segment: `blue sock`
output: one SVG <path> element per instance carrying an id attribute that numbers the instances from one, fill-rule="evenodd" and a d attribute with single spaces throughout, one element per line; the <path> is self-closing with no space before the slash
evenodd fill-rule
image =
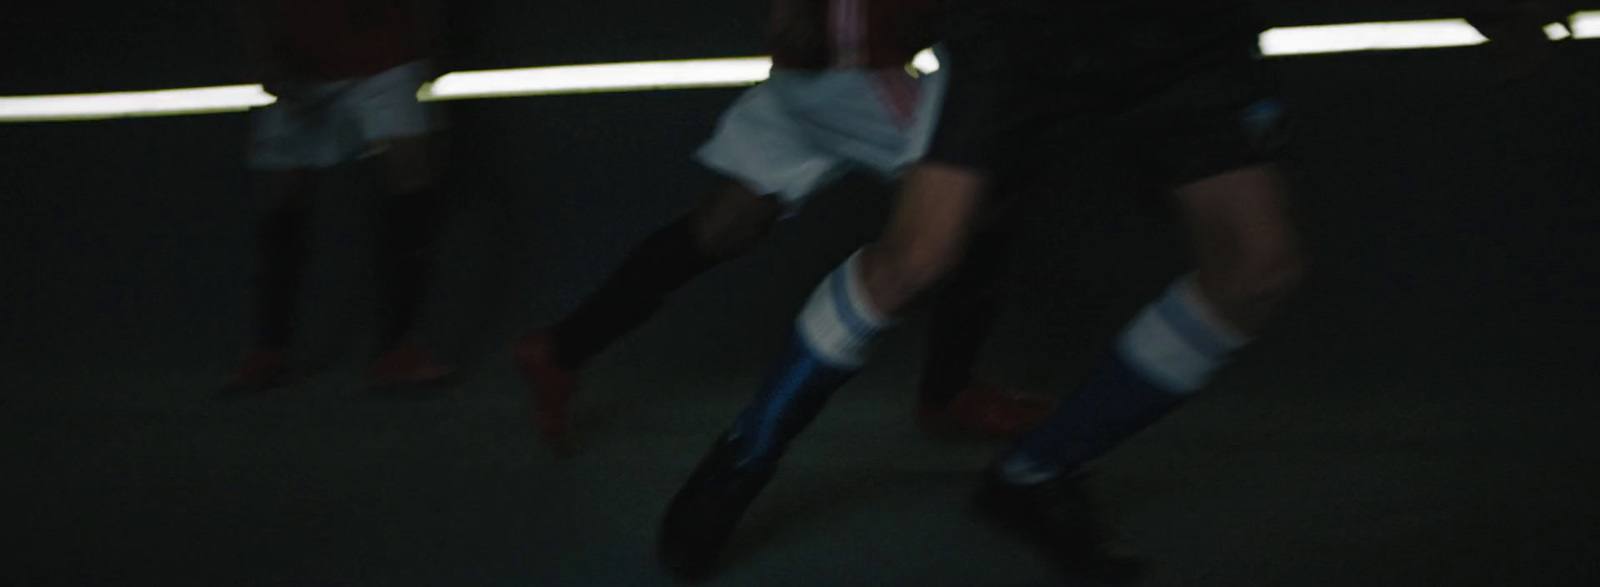
<path id="1" fill-rule="evenodd" d="M 1204 386 L 1213 372 L 1247 341 L 1216 319 L 1214 313 L 1188 282 L 1180 280 L 1159 299 L 1145 308 L 1120 335 L 1115 347 L 1077 391 L 1066 397 L 1052 418 L 1017 441 L 1001 462 L 1001 473 L 1014 482 L 1023 483 L 1075 471 L 1089 461 L 1103 455 L 1130 436 L 1150 426 Z"/>
<path id="2" fill-rule="evenodd" d="M 754 401 L 743 411 L 733 427 L 732 435 L 743 440 L 740 466 L 761 466 L 773 463 L 782 455 L 788 443 L 814 419 L 832 393 L 856 373 L 866 357 L 870 343 L 890 322 L 872 307 L 861 286 L 856 269 L 858 254 L 850 258 L 819 285 L 800 314 L 789 343 Z"/>

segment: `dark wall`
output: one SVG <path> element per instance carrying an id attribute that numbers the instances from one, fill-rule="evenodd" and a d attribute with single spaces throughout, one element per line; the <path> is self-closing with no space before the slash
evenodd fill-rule
<path id="1" fill-rule="evenodd" d="M 1477 49 L 1298 58 L 1274 61 L 1299 109 L 1298 141 L 1291 159 L 1317 272 L 1284 322 L 1349 345 L 1395 330 L 1470 344 L 1570 349 L 1595 322 L 1596 201 L 1600 82 L 1591 77 L 1600 43 L 1573 44 L 1553 71 L 1520 87 L 1487 89 Z M 255 200 L 241 160 L 246 116 L 230 114 L 172 118 L 0 126 L 0 251 L 0 358 L 9 368 L 74 368 L 84 362 L 168 369 L 217 368 L 233 360 L 249 341 Z M 463 357 L 474 358 L 517 328 L 549 320 L 595 283 L 635 239 L 690 207 L 713 181 L 687 159 L 737 90 L 694 91 L 470 101 L 454 104 L 456 191 L 463 205 L 446 230 L 440 287 L 425 322 L 430 340 Z M 1124 195 L 1138 189 L 1137 179 L 1091 153 L 1062 166 L 1066 197 L 1056 198 L 1028 229 L 1029 252 L 1019 256 L 1013 331 L 999 344 L 1021 356 L 1061 349 L 1060 332 L 1098 341 L 1183 265 L 1181 234 Z M 674 312 L 693 317 L 701 345 L 672 352 L 762 359 L 766 346 L 744 342 L 775 339 L 814 279 L 870 234 L 883 211 L 882 188 L 856 177 L 828 193 L 751 258 L 721 270 L 686 291 Z M 217 15 L 172 1 L 83 16 L 81 26 L 56 30 L 55 42 L 85 50 L 7 61 L 4 91 L 62 91 L 213 83 L 233 66 L 228 52 L 196 53 L 190 43 L 227 41 L 210 23 Z M 721 12 L 689 2 L 668 12 L 705 11 L 694 25 L 665 27 L 666 19 L 619 13 L 613 2 L 582 2 L 563 9 L 508 3 L 514 17 L 483 18 L 489 33 L 474 50 L 486 66 L 750 53 L 758 45 L 743 24 L 759 20 L 759 8 Z M 321 197 L 319 257 L 306 293 L 308 344 L 328 358 L 362 348 L 372 297 L 364 209 L 372 203 L 356 169 L 346 169 Z M 95 28 L 150 41 L 142 46 L 88 43 Z M 133 33 L 180 22 L 194 35 Z M 9 44 L 42 43 L 46 26 Z M 59 11 L 34 4 L 6 11 Z M 612 23 L 609 27 L 576 28 L 572 22 Z"/>

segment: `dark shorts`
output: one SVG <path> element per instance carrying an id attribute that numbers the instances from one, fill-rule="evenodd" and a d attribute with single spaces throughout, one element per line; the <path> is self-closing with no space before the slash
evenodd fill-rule
<path id="1" fill-rule="evenodd" d="M 1159 182 L 1176 186 L 1272 160 L 1284 144 L 1283 105 L 1276 97 L 1275 85 L 1260 63 L 1258 36 L 1261 28 L 1246 3 L 1230 1 L 1180 3 L 1152 1 L 1103 2 L 1095 0 L 952 0 L 948 51 L 951 76 L 937 131 L 925 160 L 975 169 L 1008 184 L 1084 149 L 1111 150 L 1133 157 Z"/>

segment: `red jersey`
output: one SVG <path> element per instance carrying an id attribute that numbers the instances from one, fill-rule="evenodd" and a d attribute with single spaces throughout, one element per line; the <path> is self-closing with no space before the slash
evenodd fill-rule
<path id="1" fill-rule="evenodd" d="M 786 0 L 790 2 L 810 2 L 815 17 L 806 19 L 823 30 L 808 31 L 811 35 L 826 39 L 826 47 L 800 48 L 788 45 L 781 38 L 771 39 L 774 67 L 802 69 L 847 68 L 898 68 L 908 64 L 916 53 L 930 46 L 942 36 L 944 0 Z"/>
<path id="2" fill-rule="evenodd" d="M 419 35 L 422 15 L 415 13 L 413 0 L 277 0 L 282 11 L 280 46 L 298 73 L 316 80 L 331 80 L 372 75 L 424 57 Z"/>

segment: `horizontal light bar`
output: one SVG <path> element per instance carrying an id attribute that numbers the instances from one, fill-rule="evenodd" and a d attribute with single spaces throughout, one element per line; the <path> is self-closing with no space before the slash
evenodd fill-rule
<path id="1" fill-rule="evenodd" d="M 1579 12 L 1573 16 L 1572 37 L 1579 39 L 1587 39 L 1600 38 L 1600 11 L 1591 11 L 1587 12 Z"/>
<path id="2" fill-rule="evenodd" d="M 418 98 L 430 101 L 496 97 L 746 86 L 766 80 L 772 63 L 765 57 L 743 58 L 642 62 L 548 67 L 449 73 L 422 88 Z M 52 121 L 235 112 L 273 103 L 276 99 L 257 85 L 229 86 L 151 91 L 44 96 L 0 97 L 0 122 Z M 1260 37 L 1263 55 L 1278 56 L 1467 46 L 1484 42 L 1484 38 L 1461 19 L 1289 27 L 1266 30 Z M 1600 37 L 1600 11 L 1575 14 L 1570 28 L 1552 24 L 1546 31 L 1554 39 Z M 923 72 L 937 71 L 939 63 L 929 50 L 918 53 L 912 65 Z"/>
<path id="3" fill-rule="evenodd" d="M 1483 43 L 1487 40 L 1462 18 L 1432 20 L 1308 26 L 1269 29 L 1261 34 L 1261 50 L 1265 56 L 1282 56 L 1364 51 L 1419 49 L 1469 46 Z M 1600 12 L 1583 12 L 1574 15 L 1572 29 L 1556 24 L 1547 25 L 1545 32 L 1553 40 L 1600 38 Z"/>
<path id="4" fill-rule="evenodd" d="M 167 90 L 44 96 L 0 97 L 0 122 L 50 121 L 55 120 L 86 120 L 125 117 L 142 117 L 243 111 L 255 107 L 273 103 L 276 99 L 257 84 Z"/>
<path id="5" fill-rule="evenodd" d="M 551 67 L 450 73 L 436 80 L 423 97 L 442 100 L 496 97 L 718 87 L 731 87 L 754 84 L 766 79 L 771 68 L 771 59 L 763 57 L 745 58 L 646 62 Z"/>
<path id="6" fill-rule="evenodd" d="M 1474 45 L 1484 42 L 1485 38 L 1462 19 L 1384 23 L 1343 24 L 1269 29 L 1261 34 L 1262 55 L 1275 56 L 1317 54 L 1341 52 L 1451 47 Z"/>
<path id="7" fill-rule="evenodd" d="M 451 100 L 476 98 L 675 89 L 751 86 L 767 79 L 771 69 L 770 57 L 742 58 L 645 62 L 533 68 L 451 73 L 441 77 L 418 94 L 424 100 Z M 932 51 L 924 50 L 916 55 L 912 65 L 924 73 L 938 71 L 939 63 Z"/>

